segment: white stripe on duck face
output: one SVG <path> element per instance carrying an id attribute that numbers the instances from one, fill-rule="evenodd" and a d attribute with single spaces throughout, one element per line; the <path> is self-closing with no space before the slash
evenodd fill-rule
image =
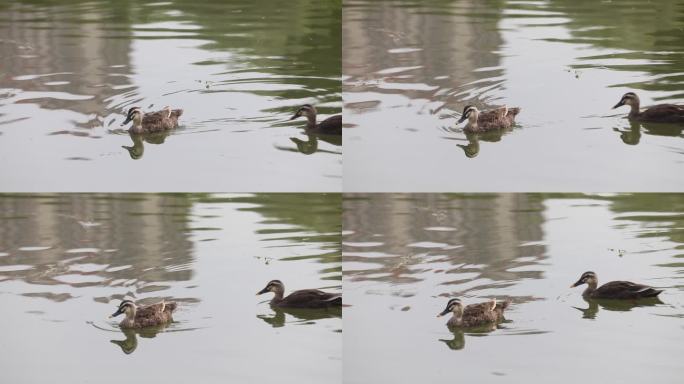
<path id="1" fill-rule="evenodd" d="M 459 299 L 455 298 L 454 299 L 450 299 L 447 305 L 447 307 L 451 312 L 455 306 L 460 305 L 461 305 L 461 301 Z"/>

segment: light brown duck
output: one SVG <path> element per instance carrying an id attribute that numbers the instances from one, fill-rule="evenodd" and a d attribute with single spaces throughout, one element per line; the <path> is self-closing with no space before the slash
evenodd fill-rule
<path id="1" fill-rule="evenodd" d="M 145 133 L 160 132 L 176 128 L 178 125 L 178 118 L 182 115 L 183 111 L 182 109 L 172 109 L 168 106 L 163 109 L 155 112 L 143 113 L 139 107 L 133 107 L 129 109 L 126 120 L 120 125 L 124 126 L 133 120 L 133 124 L 129 130 L 131 133 Z"/>
<path id="2" fill-rule="evenodd" d="M 450 299 L 445 309 L 436 316 L 441 317 L 451 312 L 454 315 L 447 321 L 447 326 L 452 327 L 475 327 L 492 323 L 497 323 L 503 321 L 504 310 L 509 306 L 510 302 L 506 301 L 499 303 L 494 299 L 488 302 L 479 303 L 475 304 L 471 304 L 465 307 L 458 298 Z"/>
<path id="3" fill-rule="evenodd" d="M 464 129 L 465 133 L 478 133 L 504 129 L 512 127 L 514 123 L 515 118 L 521 109 L 519 108 L 509 108 L 505 106 L 490 111 L 480 112 L 475 106 L 468 105 L 464 109 L 461 117 L 458 122 L 459 124 L 468 119 L 468 121 Z"/>
<path id="4" fill-rule="evenodd" d="M 132 300 L 123 300 L 120 304 L 116 312 L 111 315 L 110 319 L 124 313 L 125 317 L 119 324 L 122 329 L 136 329 L 163 325 L 173 321 L 172 317 L 172 313 L 177 307 L 176 302 L 162 302 L 146 306 L 138 307 Z"/>

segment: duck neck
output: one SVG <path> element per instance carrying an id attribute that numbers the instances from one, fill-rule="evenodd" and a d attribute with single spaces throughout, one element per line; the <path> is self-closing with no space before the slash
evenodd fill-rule
<path id="1" fill-rule="evenodd" d="M 455 309 L 453 312 L 452 316 L 447 323 L 447 325 L 452 326 L 459 326 L 463 323 L 462 322 L 463 309 Z"/>
<path id="2" fill-rule="evenodd" d="M 135 321 L 135 311 L 133 310 L 131 311 L 126 313 L 124 320 L 121 321 L 120 326 L 120 327 L 125 328 L 129 328 L 134 327 Z"/>
<path id="3" fill-rule="evenodd" d="M 597 283 L 587 283 L 588 286 L 587 287 L 583 293 L 584 296 L 589 296 L 595 291 L 597 287 Z"/>
<path id="4" fill-rule="evenodd" d="M 307 125 L 309 128 L 313 128 L 316 127 L 316 113 L 312 111 L 310 111 L 307 115 Z"/>
<path id="5" fill-rule="evenodd" d="M 632 100 L 632 102 L 630 105 L 630 112 L 628 116 L 629 117 L 631 118 L 636 117 L 640 114 L 640 104 L 638 100 Z"/>
<path id="6" fill-rule="evenodd" d="M 143 132 L 142 121 L 143 119 L 140 113 L 138 113 L 134 116 L 133 120 L 133 124 L 130 129 L 129 132 L 137 133 L 141 133 Z"/>
<path id="7" fill-rule="evenodd" d="M 143 133 L 143 129 L 141 121 L 135 121 L 134 119 L 134 122 L 129 131 L 130 132 L 138 134 Z"/>
<path id="8" fill-rule="evenodd" d="M 471 127 L 477 127 L 479 114 L 477 111 L 473 111 L 470 115 L 468 121 L 468 125 Z"/>
<path id="9" fill-rule="evenodd" d="M 282 287 L 278 287 L 277 290 L 273 291 L 274 292 L 274 296 L 271 301 L 271 303 L 277 303 L 283 300 L 284 294 L 284 288 Z"/>

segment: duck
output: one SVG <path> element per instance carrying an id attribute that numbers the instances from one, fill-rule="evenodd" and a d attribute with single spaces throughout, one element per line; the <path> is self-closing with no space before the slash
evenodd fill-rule
<path id="1" fill-rule="evenodd" d="M 182 109 L 171 109 L 168 105 L 161 110 L 155 112 L 143 113 L 140 107 L 133 107 L 128 110 L 127 117 L 121 125 L 122 127 L 132 121 L 134 122 L 129 131 L 133 133 L 149 133 L 166 131 L 178 127 L 178 118 L 182 115 L 183 111 Z"/>
<path id="2" fill-rule="evenodd" d="M 275 294 L 270 303 L 273 306 L 278 307 L 301 308 L 323 308 L 342 305 L 342 294 L 329 293 L 314 289 L 305 289 L 295 291 L 284 297 L 285 288 L 283 283 L 279 280 L 271 280 L 261 291 L 257 292 L 257 296 L 271 291 Z"/>
<path id="3" fill-rule="evenodd" d="M 449 327 L 476 327 L 493 323 L 498 323 L 504 320 L 504 310 L 511 304 L 508 300 L 501 303 L 497 303 L 496 299 L 480 303 L 468 305 L 464 308 L 459 298 L 454 298 L 449 300 L 446 307 L 437 317 L 443 316 L 451 312 L 453 314 L 446 324 Z"/>
<path id="4" fill-rule="evenodd" d="M 116 312 L 110 315 L 110 319 L 124 313 L 125 317 L 119 324 L 120 328 L 125 329 L 136 329 L 164 325 L 173 321 L 172 313 L 177 307 L 176 302 L 168 302 L 164 301 L 146 306 L 138 307 L 132 300 L 123 300 L 120 304 Z"/>
<path id="5" fill-rule="evenodd" d="M 650 286 L 626 281 L 615 281 L 609 282 L 597 288 L 598 284 L 597 276 L 594 272 L 588 271 L 581 275 L 580 279 L 570 287 L 573 288 L 583 284 L 588 284 L 587 288 L 583 293 L 583 297 L 598 299 L 635 299 L 656 297 L 664 290 L 658 290 Z"/>
<path id="6" fill-rule="evenodd" d="M 304 115 L 307 119 L 307 133 L 313 133 L 335 135 L 342 135 L 342 115 L 335 115 L 328 118 L 319 123 L 316 122 L 316 118 L 317 112 L 315 107 L 310 104 L 305 104 L 298 108 L 294 115 L 290 119 L 291 121 Z"/>
<path id="7" fill-rule="evenodd" d="M 521 108 L 517 107 L 513 108 L 509 108 L 505 106 L 489 111 L 481 112 L 475 107 L 471 105 L 467 105 L 464 109 L 461 117 L 458 122 L 458 125 L 467 119 L 468 121 L 464 130 L 467 133 L 478 133 L 506 129 L 513 126 L 515 118 L 520 112 Z"/>
<path id="8" fill-rule="evenodd" d="M 684 105 L 666 104 L 661 104 L 650 107 L 640 112 L 640 101 L 637 95 L 633 92 L 628 92 L 624 94 L 620 100 L 612 109 L 615 109 L 624 105 L 629 105 L 631 109 L 628 115 L 628 119 L 637 121 L 646 122 L 675 123 L 684 123 Z"/>

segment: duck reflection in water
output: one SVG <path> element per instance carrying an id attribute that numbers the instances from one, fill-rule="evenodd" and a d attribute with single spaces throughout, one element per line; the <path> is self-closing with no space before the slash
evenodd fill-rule
<path id="1" fill-rule="evenodd" d="M 137 349 L 138 345 L 138 341 L 137 337 L 139 336 L 143 338 L 153 338 L 167 326 L 158 326 L 156 327 L 149 327 L 141 329 L 121 329 L 121 331 L 126 338 L 122 340 L 110 340 L 110 342 L 120 347 L 123 353 L 127 354 L 131 354 Z"/>
<path id="2" fill-rule="evenodd" d="M 450 350 L 462 350 L 465 346 L 465 336 L 466 334 L 470 336 L 481 337 L 497 329 L 502 328 L 501 324 L 492 323 L 479 326 L 480 327 L 469 328 L 465 331 L 461 328 L 450 327 L 449 330 L 453 335 L 453 339 L 438 339 L 439 341 L 444 343 Z M 508 322 L 507 320 L 503 322 Z"/>
<path id="3" fill-rule="evenodd" d="M 504 129 L 506 130 L 484 132 L 482 133 L 466 133 L 466 138 L 468 141 L 468 145 L 458 144 L 456 145 L 464 151 L 465 156 L 469 158 L 474 158 L 478 156 L 480 152 L 480 140 L 487 142 L 500 142 L 504 134 L 511 131 L 511 129 Z"/>
<path id="4" fill-rule="evenodd" d="M 609 311 L 627 312 L 636 307 L 643 307 L 654 306 L 660 304 L 664 304 L 658 297 L 638 299 L 639 300 L 621 300 L 599 299 L 594 299 L 583 296 L 584 301 L 588 304 L 587 308 L 572 307 L 582 312 L 582 318 L 587 319 L 595 319 L 599 311 L 599 308 Z"/>
<path id="5" fill-rule="evenodd" d="M 306 155 L 310 155 L 317 152 L 326 153 L 337 153 L 332 151 L 319 149 L 319 141 L 323 141 L 336 146 L 342 146 L 342 136 L 338 135 L 315 134 L 307 133 L 306 135 L 307 139 L 303 140 L 297 137 L 291 137 L 290 140 L 296 145 L 296 149 L 289 147 L 276 146 L 276 148 L 287 151 L 295 152 L 299 152 Z"/>
<path id="6" fill-rule="evenodd" d="M 620 138 L 624 144 L 631 145 L 639 145 L 642 133 L 649 135 L 659 136 L 676 137 L 684 138 L 683 132 L 684 128 L 682 124 L 655 123 L 637 122 L 639 121 L 629 120 L 630 129 L 613 128 L 614 131 L 620 134 Z"/>
<path id="7" fill-rule="evenodd" d="M 166 138 L 171 132 L 143 133 L 135 133 L 129 131 L 129 136 L 133 142 L 133 146 L 121 146 L 129 152 L 131 159 L 137 160 L 142 158 L 144 154 L 144 142 L 152 144 L 163 144 Z"/>
<path id="8" fill-rule="evenodd" d="M 342 318 L 342 307 L 331 307 L 318 309 L 298 308 L 290 308 L 271 306 L 275 314 L 269 315 L 257 315 L 256 317 L 262 320 L 275 328 L 284 327 L 287 323 L 292 324 L 310 324 L 318 320 L 333 318 Z M 294 321 L 287 321 L 286 314 L 294 318 Z"/>

